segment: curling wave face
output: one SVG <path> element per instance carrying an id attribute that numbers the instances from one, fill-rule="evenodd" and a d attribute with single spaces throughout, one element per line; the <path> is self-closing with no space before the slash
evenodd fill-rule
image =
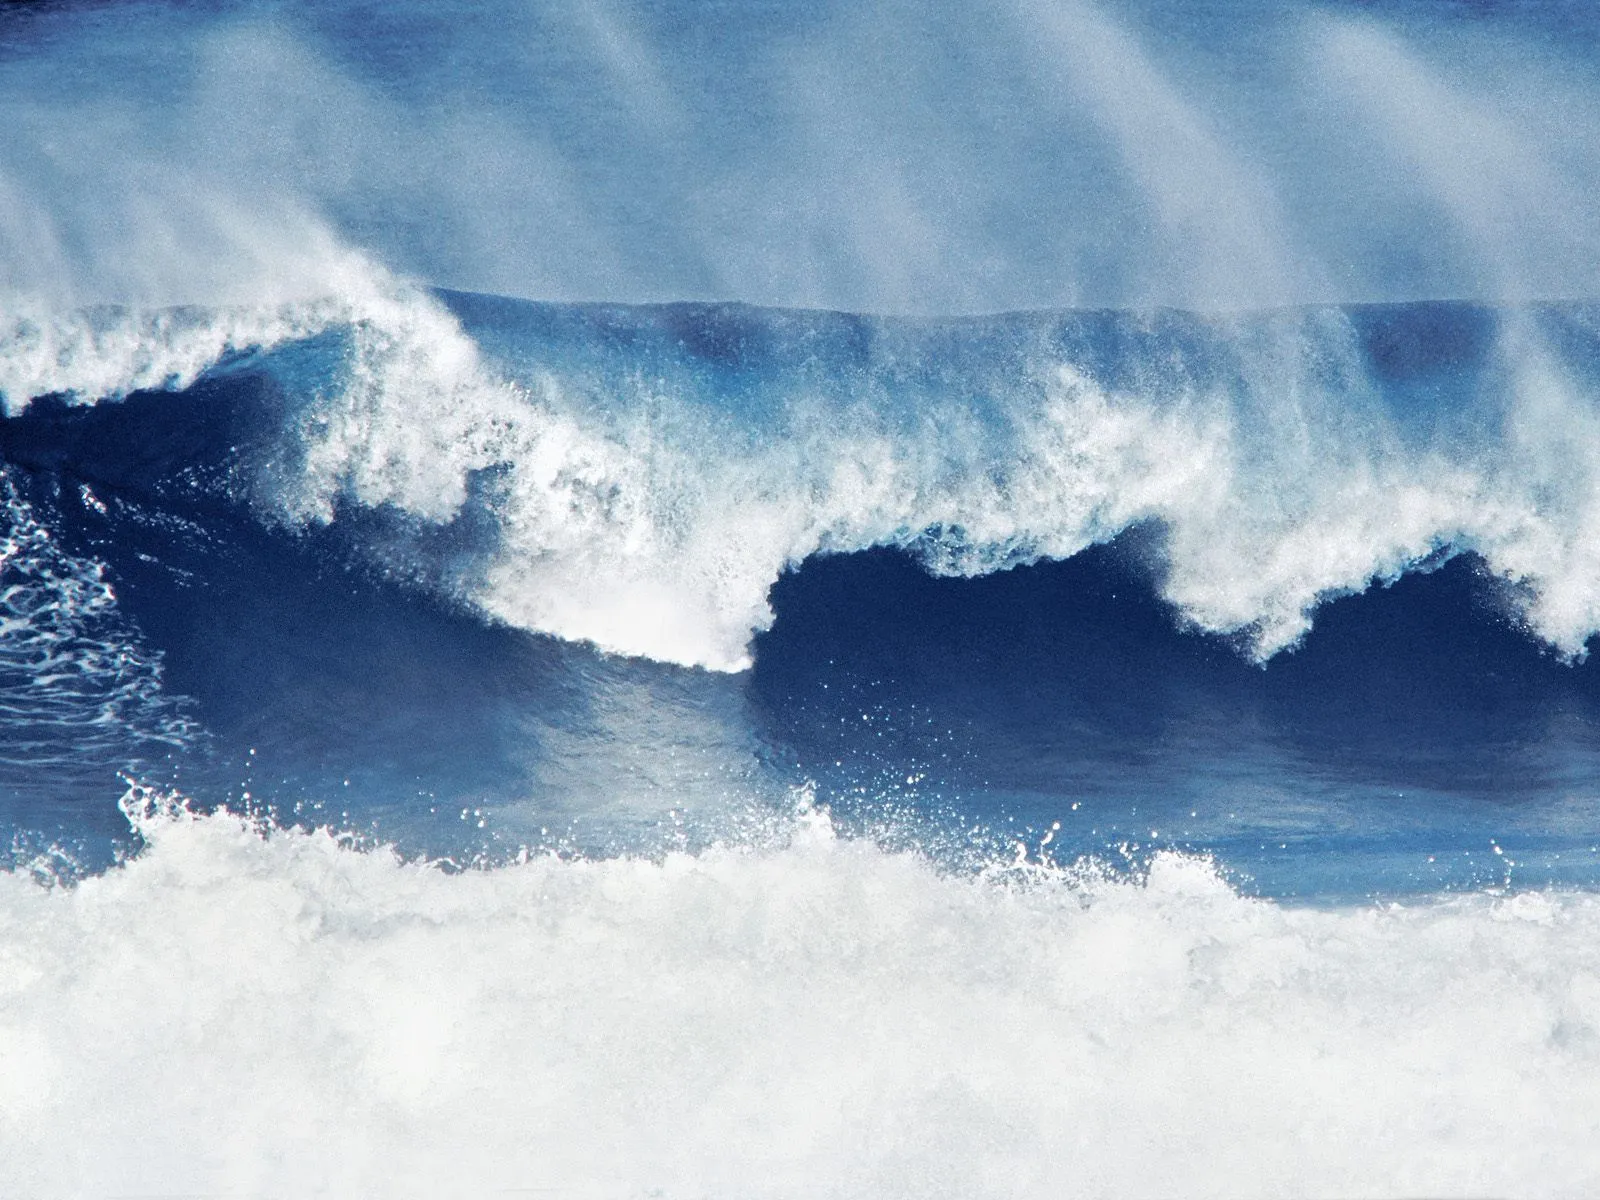
<path id="1" fill-rule="evenodd" d="M 1222 319 L 1172 312 L 1035 314 L 925 322 L 727 306 L 553 306 L 414 289 L 349 259 L 352 285 L 333 299 L 254 310 L 93 313 L 22 323 L 0 347 L 0 379 L 10 411 L 21 412 L 33 394 L 68 393 L 83 403 L 155 386 L 184 387 L 219 365 L 271 379 L 285 398 L 279 427 L 228 487 L 282 522 L 335 523 L 359 511 L 391 518 L 382 553 L 389 565 L 521 628 L 673 663 L 736 671 L 748 666 L 750 638 L 773 619 L 766 594 L 781 574 L 814 554 L 892 545 L 913 551 L 935 574 L 974 575 L 1075 553 L 1140 525 L 1160 530 L 1161 591 L 1188 624 L 1235 638 L 1260 660 L 1298 643 L 1319 603 L 1471 550 L 1507 583 L 1511 611 L 1563 655 L 1579 656 L 1600 623 L 1595 385 L 1600 329 L 1592 309 L 1574 305 L 1495 309 L 1449 304 L 1286 311 Z M 472 527 L 490 543 L 440 562 L 428 532 Z"/>

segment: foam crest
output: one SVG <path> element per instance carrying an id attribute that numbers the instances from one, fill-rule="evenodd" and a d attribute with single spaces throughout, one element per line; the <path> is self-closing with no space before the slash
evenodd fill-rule
<path id="1" fill-rule="evenodd" d="M 78 305 L 40 291 L 0 289 L 0 405 L 13 416 L 39 396 L 58 395 L 80 404 L 120 398 L 137 390 L 184 389 L 215 365 L 240 355 L 306 339 L 336 329 L 384 318 L 416 291 L 369 258 L 340 244 L 325 227 L 310 221 L 293 227 L 299 242 L 250 274 L 250 301 L 179 305 L 136 303 Z M 269 259 L 277 252 L 273 248 L 257 247 Z"/>
<path id="2" fill-rule="evenodd" d="M 1202 861 L 1161 854 L 1139 880 L 1007 865 L 981 877 L 943 875 L 923 859 L 834 838 L 823 821 L 800 822 L 787 845 L 641 860 L 535 860 L 453 875 L 315 833 L 264 830 L 229 816 L 196 817 L 137 792 L 126 802 L 146 845 L 124 866 L 65 889 L 0 874 L 0 1053 L 0 1180 L 11 1195 L 199 1193 L 461 1196 L 534 1188 L 583 1195 L 953 1195 L 1136 1194 L 1584 1194 L 1600 1180 L 1592 1081 L 1600 1056 L 1600 908 L 1591 895 L 1472 897 L 1412 908 L 1299 911 L 1239 897 Z M 137 1114 L 118 1100 L 139 1080 Z"/>
<path id="3" fill-rule="evenodd" d="M 144 310 L 123 308 L 20 314 L 14 304 L 5 315 L 8 327 L 0 325 L 0 398 L 8 415 L 14 415 L 39 395 L 64 395 L 82 402 L 121 397 L 133 391 L 184 388 L 225 357 L 309 336 L 328 326 L 333 314 L 321 306 L 274 309 L 197 310 Z"/>

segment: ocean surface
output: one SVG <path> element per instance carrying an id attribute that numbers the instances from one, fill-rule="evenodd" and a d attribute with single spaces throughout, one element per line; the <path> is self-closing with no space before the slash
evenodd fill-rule
<path id="1" fill-rule="evenodd" d="M 73 0 L 0 5 L 0 1194 L 9 1197 L 1579 1197 L 1600 1194 L 1600 553 L 1600 10 L 1586 3 L 984 0 L 922 3 Z"/>

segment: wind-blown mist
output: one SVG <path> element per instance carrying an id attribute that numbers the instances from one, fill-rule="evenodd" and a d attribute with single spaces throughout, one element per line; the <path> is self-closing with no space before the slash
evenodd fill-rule
<path id="1" fill-rule="evenodd" d="M 1398 7 L 1378 19 L 1353 6 L 1192 8 L 1017 0 L 981 5 L 739 5 L 705 9 L 590 1 L 575 5 L 280 5 L 253 15 L 184 6 L 11 6 L 0 20 L 0 270 L 8 289 L 98 300 L 185 302 L 317 288 L 308 230 L 322 227 L 395 270 L 438 284 L 550 299 L 718 299 L 850 309 L 942 312 L 1081 305 L 1226 307 L 1461 296 L 1489 299 L 1586 296 L 1600 289 L 1600 212 L 1592 199 L 1600 83 L 1584 56 L 1598 32 L 1582 11 L 1508 28 L 1494 13 Z"/>

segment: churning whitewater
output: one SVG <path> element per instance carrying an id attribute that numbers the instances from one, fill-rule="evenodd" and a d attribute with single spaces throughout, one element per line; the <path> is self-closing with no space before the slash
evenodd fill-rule
<path id="1" fill-rule="evenodd" d="M 0 928 L 6 939 L 5 1190 L 18 1194 L 148 1194 L 179 1180 L 200 1194 L 462 1196 L 509 1194 L 860 1195 L 1174 1194 L 1301 1193 L 1583 1193 L 1594 1181 L 1593 1075 L 1600 1055 L 1600 906 L 1592 894 L 1469 896 L 1412 907 L 1298 911 L 1239 897 L 1205 861 L 1162 853 L 1137 881 L 1018 862 L 966 879 L 940 875 L 924 859 L 839 839 L 813 810 L 764 848 L 591 861 L 538 857 L 497 870 L 453 875 L 353 848 L 328 833 L 268 832 L 227 816 L 193 818 L 136 792 L 127 801 L 145 848 L 125 868 L 52 893 L 19 878 L 0 881 Z M 138 1107 L 107 1102 L 138 1080 Z"/>
<path id="2" fill-rule="evenodd" d="M 47 1199 L 116 1196 L 1590 1196 L 1600 1176 L 1600 588 L 1600 18 L 1587 6 L 1037 0 L 687 5 L 674 0 L 395 4 L 42 0 L 0 8 L 0 845 L 0 1195 Z"/>

